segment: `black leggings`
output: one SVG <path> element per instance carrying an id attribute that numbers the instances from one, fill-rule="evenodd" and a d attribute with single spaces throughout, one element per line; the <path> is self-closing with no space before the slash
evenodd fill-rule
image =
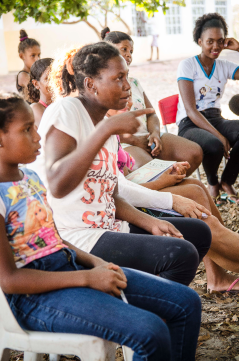
<path id="1" fill-rule="evenodd" d="M 209 250 L 211 242 L 211 232 L 209 227 L 201 220 L 177 217 L 173 218 L 162 218 L 173 224 L 183 235 L 185 240 L 175 238 L 171 237 L 155 236 L 140 228 L 130 225 L 130 233 L 110 232 L 105 232 L 97 242 L 91 252 L 94 255 L 103 258 L 105 261 L 112 262 L 122 267 L 127 267 L 150 273 L 182 284 L 187 285 L 193 280 L 199 263 Z"/>
<path id="2" fill-rule="evenodd" d="M 204 157 L 203 158 L 203 165 L 209 185 L 216 185 L 218 181 L 217 171 L 223 157 L 224 151 L 223 145 L 219 139 L 209 132 L 198 127 L 187 117 L 182 120 L 179 126 L 179 135 L 185 138 L 195 142 L 200 145 L 203 150 Z M 238 175 L 239 171 L 239 120 L 227 120 L 222 118 L 220 110 L 216 108 L 211 108 L 201 112 L 212 125 L 226 138 L 227 138 L 232 148 L 228 162 L 222 175 L 221 180 L 229 185 L 234 184 Z"/>

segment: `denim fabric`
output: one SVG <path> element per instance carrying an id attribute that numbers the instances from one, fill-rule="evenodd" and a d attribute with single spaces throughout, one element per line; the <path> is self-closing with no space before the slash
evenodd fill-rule
<path id="1" fill-rule="evenodd" d="M 6 295 L 8 301 L 13 312 L 21 327 L 28 330 L 73 333 L 92 335 L 131 347 L 135 351 L 134 361 L 146 360 L 151 361 L 177 361 L 181 360 L 188 361 L 195 360 L 195 353 L 200 323 L 201 307 L 199 298 L 195 292 L 185 286 L 138 271 L 125 268 L 124 271 L 128 280 L 128 284 L 125 293 L 130 304 L 125 304 L 122 300 L 96 290 L 88 288 L 75 288 L 63 289 L 42 294 L 24 295 Z M 75 262 L 75 252 L 71 250 L 63 250 L 35 261 L 24 267 L 52 271 L 68 271 L 85 269 Z"/>

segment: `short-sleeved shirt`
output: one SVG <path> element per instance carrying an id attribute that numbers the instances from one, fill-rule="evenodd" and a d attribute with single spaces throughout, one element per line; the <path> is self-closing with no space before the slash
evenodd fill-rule
<path id="1" fill-rule="evenodd" d="M 63 243 L 55 227 L 53 220 L 52 211 L 46 200 L 46 189 L 37 174 L 31 170 L 22 168 L 24 175 L 22 180 L 17 182 L 4 182 L 0 183 L 0 214 L 4 217 L 6 230 L 7 235 L 14 258 L 17 267 L 20 268 L 36 259 L 38 259 L 58 251 L 63 248 L 68 248 Z"/>
<path id="2" fill-rule="evenodd" d="M 116 206 L 114 202 L 113 193 L 118 180 L 118 175 L 119 171 L 117 165 L 118 142 L 116 136 L 111 136 L 106 142 L 96 156 L 92 164 L 88 170 L 84 178 L 78 186 L 66 196 L 60 199 L 55 198 L 51 193 L 46 177 L 45 160 L 45 150 L 46 136 L 49 130 L 52 126 L 74 138 L 78 147 L 95 131 L 95 127 L 86 109 L 78 98 L 67 97 L 59 100 L 49 106 L 44 113 L 38 131 L 41 137 L 41 143 L 42 147 L 41 152 L 34 163 L 29 165 L 32 169 L 36 170 L 46 184 L 48 195 L 48 201 L 54 212 L 54 219 L 58 230 L 62 238 L 68 241 L 86 252 L 90 252 L 103 233 L 107 231 L 124 232 L 129 232 L 129 227 L 128 223 L 115 219 Z M 87 152 L 87 148 L 83 151 Z"/>
<path id="3" fill-rule="evenodd" d="M 230 62 L 226 60 L 222 60 L 218 59 L 214 61 L 214 64 L 210 75 L 208 76 L 199 60 L 198 56 L 195 56 L 181 61 L 178 67 L 177 76 L 177 81 L 182 80 L 187 80 L 193 82 L 194 91 L 196 103 L 196 107 L 198 111 L 202 111 L 206 109 L 213 108 L 220 108 L 220 102 L 223 95 L 226 83 L 228 79 L 234 79 L 235 74 L 239 67 L 237 64 Z M 181 120 L 187 116 L 185 108 L 182 99 L 180 94 L 176 122 L 178 126 Z"/>

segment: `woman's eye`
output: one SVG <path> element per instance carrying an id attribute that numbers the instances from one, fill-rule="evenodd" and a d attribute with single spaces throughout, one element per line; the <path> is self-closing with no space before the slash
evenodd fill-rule
<path id="1" fill-rule="evenodd" d="M 24 130 L 26 133 L 30 131 L 31 127 L 30 126 L 28 127 Z"/>

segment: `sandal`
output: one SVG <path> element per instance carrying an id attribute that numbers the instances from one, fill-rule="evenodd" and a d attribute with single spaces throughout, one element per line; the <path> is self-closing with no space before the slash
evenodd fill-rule
<path id="1" fill-rule="evenodd" d="M 239 278 L 238 278 L 233 282 L 232 283 L 226 291 L 227 292 L 235 293 L 239 293 L 239 290 L 232 290 L 232 289 L 239 280 Z"/>
<path id="2" fill-rule="evenodd" d="M 238 192 L 235 194 L 233 194 L 227 195 L 227 200 L 231 203 L 235 204 L 239 204 L 239 197 Z M 236 198 L 236 200 L 235 200 L 231 198 Z"/>
<path id="3" fill-rule="evenodd" d="M 216 198 L 215 196 L 211 196 L 216 206 L 218 207 L 224 204 L 225 199 L 223 199 L 221 198 L 221 194 L 220 192 L 218 196 L 217 194 Z M 220 203 L 217 202 L 220 201 Z"/>

